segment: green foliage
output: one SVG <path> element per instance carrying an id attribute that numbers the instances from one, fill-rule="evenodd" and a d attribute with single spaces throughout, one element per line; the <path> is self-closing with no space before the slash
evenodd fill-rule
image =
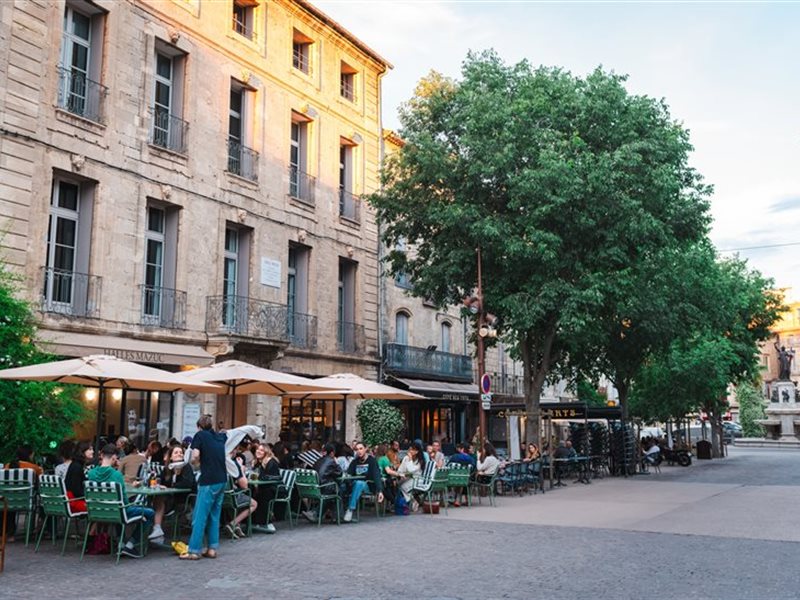
<path id="1" fill-rule="evenodd" d="M 390 273 L 406 272 L 415 283 L 414 293 L 440 304 L 455 304 L 476 285 L 475 248 L 482 248 L 485 309 L 502 317 L 505 339 L 523 362 L 527 382 L 525 393 L 529 418 L 539 420 L 539 397 L 548 374 L 565 362 L 568 339 L 602 311 L 619 284 L 617 274 L 662 248 L 696 241 L 705 235 L 709 220 L 706 196 L 710 190 L 687 162 L 691 148 L 686 130 L 672 119 L 664 102 L 626 92 L 625 77 L 598 69 L 583 79 L 557 68 L 532 68 L 526 61 L 508 66 L 493 52 L 467 55 L 458 82 L 433 74 L 423 81 L 400 115 L 405 146 L 388 160 L 383 176 L 383 190 L 370 199 L 381 223 L 383 242 L 392 249 L 402 239 L 414 244 L 415 252 L 389 252 Z"/>
<path id="2" fill-rule="evenodd" d="M 362 433 L 364 443 L 370 446 L 383 443 L 388 443 L 396 439 L 405 426 L 405 422 L 401 412 L 384 400 L 378 399 L 368 399 L 359 404 L 356 411 L 356 417 Z"/>
<path id="3" fill-rule="evenodd" d="M 764 427 L 755 421 L 766 418 L 765 407 L 765 401 L 759 388 L 751 382 L 743 382 L 738 385 L 736 391 L 736 396 L 739 407 L 739 421 L 742 427 L 744 437 L 765 437 Z"/>
<path id="4" fill-rule="evenodd" d="M 73 387 L 47 383 L 0 380 L 0 463 L 14 458 L 16 449 L 19 445 L 28 444 L 39 454 L 53 451 L 52 442 L 58 443 L 72 435 L 74 423 L 86 417 L 85 409 Z M 0 368 L 9 368 L 44 362 L 52 358 L 37 349 L 33 343 L 36 333 L 35 319 L 30 307 L 15 296 L 16 282 L 0 263 Z"/>
<path id="5" fill-rule="evenodd" d="M 589 406 L 602 407 L 606 406 L 607 398 L 604 394 L 600 393 L 595 385 L 587 379 L 581 378 L 576 385 L 576 394 L 579 400 L 580 401 L 585 403 Z"/>

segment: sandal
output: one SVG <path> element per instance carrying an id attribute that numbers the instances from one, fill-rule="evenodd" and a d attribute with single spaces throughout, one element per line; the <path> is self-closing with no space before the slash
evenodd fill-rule
<path id="1" fill-rule="evenodd" d="M 215 559 L 217 558 L 217 554 L 216 550 L 210 549 L 206 549 L 202 554 L 203 557 L 211 559 Z"/>
<path id="2" fill-rule="evenodd" d="M 193 553 L 185 552 L 187 553 L 182 553 L 179 557 L 180 560 L 188 560 L 195 561 L 200 559 L 200 555 Z"/>

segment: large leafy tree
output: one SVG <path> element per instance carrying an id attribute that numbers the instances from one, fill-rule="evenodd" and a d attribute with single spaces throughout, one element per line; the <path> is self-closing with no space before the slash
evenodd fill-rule
<path id="1" fill-rule="evenodd" d="M 47 383 L 0 380 L 0 462 L 7 462 L 14 458 L 16 447 L 25 444 L 31 446 L 38 453 L 52 452 L 55 444 L 72 435 L 74 423 L 86 417 L 85 409 L 73 387 Z M 20 300 L 16 295 L 15 281 L 0 262 L 0 368 L 10 368 L 43 362 L 51 358 L 38 350 L 34 344 L 36 329 L 34 316 L 28 304 Z"/>
<path id="2" fill-rule="evenodd" d="M 687 161 L 691 148 L 686 131 L 670 117 L 665 103 L 626 92 L 625 77 L 598 69 L 584 79 L 555 68 L 533 68 L 526 62 L 508 66 L 493 51 L 468 55 L 458 82 L 434 74 L 423 81 L 401 112 L 403 148 L 386 162 L 383 191 L 371 199 L 383 228 L 383 241 L 392 248 L 403 239 L 415 244 L 414 253 L 390 252 L 391 273 L 407 272 L 415 283 L 415 293 L 444 304 L 457 302 L 474 287 L 476 279 L 475 249 L 482 249 L 485 309 L 501 316 L 506 340 L 513 346 L 524 367 L 526 411 L 531 422 L 539 423 L 539 398 L 548 375 L 563 362 L 569 336 L 602 308 L 613 288 L 613 275 L 656 250 L 703 237 L 708 223 L 706 187 Z M 528 437 L 538 439 L 539 427 L 530 427 Z"/>

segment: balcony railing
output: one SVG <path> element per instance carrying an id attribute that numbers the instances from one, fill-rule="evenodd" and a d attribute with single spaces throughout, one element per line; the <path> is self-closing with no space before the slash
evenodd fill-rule
<path id="1" fill-rule="evenodd" d="M 516 396 L 521 398 L 524 394 L 523 376 L 519 375 L 505 374 L 494 372 L 491 377 L 492 385 L 492 392 L 499 395 Z"/>
<path id="2" fill-rule="evenodd" d="M 294 198 L 302 202 L 313 206 L 315 203 L 315 178 L 300 170 L 294 166 L 289 166 L 289 195 Z"/>
<path id="3" fill-rule="evenodd" d="M 172 329 L 184 329 L 186 325 L 186 310 L 187 296 L 186 292 L 167 288 L 148 285 L 140 285 L 141 305 L 141 325 L 160 327 Z"/>
<path id="4" fill-rule="evenodd" d="M 82 117 L 99 123 L 102 122 L 102 102 L 107 93 L 106 87 L 90 79 L 83 73 L 59 67 L 59 83 L 58 106 L 63 109 Z"/>
<path id="5" fill-rule="evenodd" d="M 207 298 L 206 332 L 211 333 L 233 334 L 247 337 L 284 342 L 289 342 L 288 327 L 288 310 L 285 305 L 277 304 L 242 296 L 212 296 Z"/>
<path id="6" fill-rule="evenodd" d="M 339 212 L 340 216 L 352 221 L 360 223 L 360 209 L 361 201 L 360 197 L 353 194 L 343 189 L 339 189 Z"/>
<path id="7" fill-rule="evenodd" d="M 336 325 L 337 345 L 339 351 L 349 353 L 363 353 L 365 350 L 365 333 L 364 326 L 356 323 L 337 321 Z"/>
<path id="8" fill-rule="evenodd" d="M 186 149 L 186 133 L 189 123 L 156 106 L 153 111 L 153 124 L 150 141 L 154 145 L 179 153 L 184 153 Z"/>
<path id="9" fill-rule="evenodd" d="M 289 342 L 291 345 L 299 348 L 312 349 L 316 348 L 317 344 L 317 317 L 311 315 L 299 313 L 289 312 L 287 319 L 287 327 Z"/>
<path id="10" fill-rule="evenodd" d="M 42 290 L 41 311 L 48 313 L 54 313 L 73 317 L 94 318 L 99 318 L 102 277 L 52 268 L 42 267 L 43 286 Z"/>
<path id="11" fill-rule="evenodd" d="M 256 182 L 258 178 L 258 167 L 259 153 L 243 145 L 235 139 L 229 138 L 228 143 L 228 171 L 231 173 Z"/>
<path id="12" fill-rule="evenodd" d="M 472 358 L 468 356 L 415 347 L 394 343 L 386 343 L 384 347 L 384 354 L 385 368 L 395 374 L 411 376 L 434 377 L 438 379 L 462 382 L 472 382 Z"/>

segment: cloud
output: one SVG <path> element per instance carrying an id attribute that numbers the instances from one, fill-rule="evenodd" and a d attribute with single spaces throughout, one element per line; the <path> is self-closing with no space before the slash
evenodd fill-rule
<path id="1" fill-rule="evenodd" d="M 777 213 L 791 211 L 800 208 L 800 196 L 793 197 L 784 198 L 772 204 L 769 208 L 769 213 Z"/>

